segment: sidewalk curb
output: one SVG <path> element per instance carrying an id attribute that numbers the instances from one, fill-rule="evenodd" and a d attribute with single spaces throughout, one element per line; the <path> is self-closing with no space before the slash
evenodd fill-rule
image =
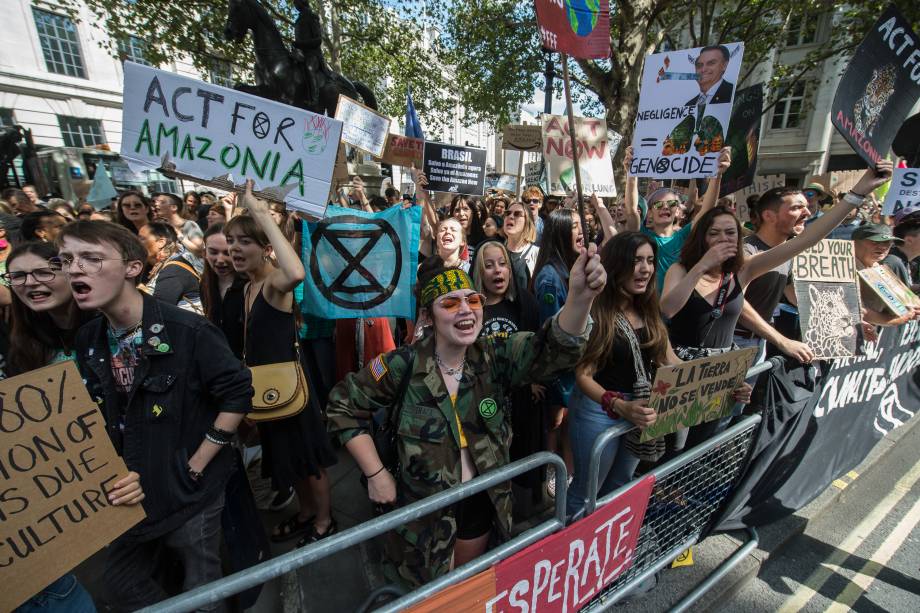
<path id="1" fill-rule="evenodd" d="M 758 528 L 759 544 L 757 548 L 700 600 L 692 607 L 697 611 L 711 610 L 714 605 L 723 604 L 740 591 L 757 576 L 763 564 L 773 556 L 781 553 L 788 544 L 803 533 L 811 519 L 819 515 L 839 500 L 845 490 L 832 484 L 806 507 L 770 525 Z M 900 439 L 920 424 L 920 412 L 912 418 L 880 440 L 861 463 L 851 470 L 861 478 L 871 470 L 873 466 L 886 457 Z M 719 534 L 712 538 L 727 538 L 738 548 L 747 540 L 746 534 L 740 539 L 734 535 L 743 533 Z M 691 586 L 681 597 L 695 587 Z"/>

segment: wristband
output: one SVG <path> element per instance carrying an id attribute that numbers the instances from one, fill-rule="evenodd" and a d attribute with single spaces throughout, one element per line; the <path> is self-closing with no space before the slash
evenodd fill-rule
<path id="1" fill-rule="evenodd" d="M 861 206 L 865 200 L 866 196 L 858 194 L 852 191 L 850 191 L 843 196 L 843 201 L 854 206 Z"/>
<path id="2" fill-rule="evenodd" d="M 625 400 L 625 394 L 619 392 L 608 390 L 602 395 L 601 404 L 602 409 L 604 410 L 611 419 L 620 419 L 620 415 L 614 410 L 615 400 Z"/>
<path id="3" fill-rule="evenodd" d="M 369 480 L 370 479 L 376 476 L 382 472 L 387 468 L 384 464 L 380 469 L 371 475 L 365 475 L 365 478 Z"/>

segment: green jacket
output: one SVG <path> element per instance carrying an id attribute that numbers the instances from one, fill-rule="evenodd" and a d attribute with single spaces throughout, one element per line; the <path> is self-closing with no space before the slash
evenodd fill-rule
<path id="1" fill-rule="evenodd" d="M 411 376 L 402 401 L 397 433 L 400 473 L 397 477 L 399 506 L 409 504 L 461 483 L 460 444 L 454 409 L 434 358 L 434 336 L 418 341 L 408 352 L 404 347 L 382 356 L 382 362 L 348 375 L 331 391 L 327 411 L 329 432 L 337 435 L 343 444 L 358 434 L 369 433 L 369 423 L 355 416 L 384 409 L 392 411 L 403 376 Z M 457 394 L 456 407 L 475 467 L 480 475 L 509 463 L 510 414 L 502 402 L 512 388 L 530 383 L 549 382 L 563 372 L 572 370 L 583 353 L 591 326 L 578 338 L 564 333 L 553 316 L 537 333 L 519 332 L 506 339 L 480 339 L 468 348 L 464 370 Z M 449 508 L 400 527 L 388 542 L 388 554 L 402 581 L 415 586 L 423 584 L 448 572 L 456 533 L 455 509 Z M 487 490 L 496 510 L 496 525 L 502 538 L 507 538 L 511 524 L 511 490 L 510 481 Z"/>

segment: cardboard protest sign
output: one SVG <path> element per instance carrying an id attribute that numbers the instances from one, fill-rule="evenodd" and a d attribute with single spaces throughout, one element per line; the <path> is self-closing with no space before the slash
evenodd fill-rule
<path id="1" fill-rule="evenodd" d="M 646 59 L 642 80 L 637 118 L 633 139 L 634 156 L 629 172 L 630 176 L 665 178 L 707 178 L 717 175 L 719 151 L 725 146 L 743 51 L 743 43 L 733 43 L 705 51 L 699 48 L 651 54 Z"/>
<path id="2" fill-rule="evenodd" d="M 258 195 L 317 217 L 322 217 L 326 205 L 343 123 L 335 119 L 166 71 L 127 62 L 125 68 L 121 154 L 131 166 L 148 169 L 161 167 L 170 174 L 229 191 L 252 178 Z"/>
<path id="3" fill-rule="evenodd" d="M 791 269 L 798 306 L 803 340 L 814 351 L 816 359 L 827 359 L 856 356 L 860 343 L 860 331 L 861 311 L 852 241 L 826 239 L 796 256 L 793 260 Z"/>
<path id="4" fill-rule="evenodd" d="M 540 125 L 514 124 L 510 124 L 504 127 L 502 135 L 502 147 L 504 150 L 527 151 L 533 152 L 540 151 L 542 146 L 542 130 Z"/>
<path id="5" fill-rule="evenodd" d="M 393 134 L 388 134 L 386 143 L 382 157 L 382 162 L 385 163 L 409 168 L 413 167 L 418 168 L 422 167 L 423 159 L 424 141 L 421 139 Z"/>
<path id="6" fill-rule="evenodd" d="M 540 38 L 543 47 L 551 51 L 557 51 L 576 58 L 591 59 L 601 59 L 610 57 L 610 47 L 609 0 L 536 0 L 536 11 Z"/>
<path id="7" fill-rule="evenodd" d="M 894 170 L 890 186 L 883 203 L 882 215 L 908 214 L 915 211 L 920 211 L 920 168 L 896 168 Z"/>
<path id="8" fill-rule="evenodd" d="M 786 177 L 783 173 L 775 175 L 757 176 L 753 177 L 751 184 L 734 193 L 737 213 L 740 220 L 744 222 L 750 221 L 750 211 L 747 202 L 747 198 L 752 195 L 760 196 L 765 192 L 771 189 L 786 186 Z"/>
<path id="9" fill-rule="evenodd" d="M 920 299 L 884 264 L 858 270 L 859 277 L 884 303 L 895 315 L 900 316 L 906 314 L 910 307 L 920 307 Z"/>
<path id="10" fill-rule="evenodd" d="M 732 148 L 732 163 L 723 175 L 720 190 L 720 197 L 734 193 L 752 184 L 756 172 L 763 107 L 763 84 L 759 83 L 738 91 L 734 101 L 725 145 Z"/>
<path id="11" fill-rule="evenodd" d="M 696 425 L 724 417 L 730 413 L 734 405 L 733 390 L 744 382 L 746 373 L 758 352 L 758 348 L 752 347 L 685 362 L 678 365 L 658 368 L 653 385 L 648 406 L 656 410 L 657 416 L 655 423 L 643 430 L 640 441 L 644 442 Z"/>
<path id="12" fill-rule="evenodd" d="M 912 30 L 910 22 L 891 3 L 872 28 L 854 54 L 839 84 L 831 109 L 831 122 L 857 153 L 872 166 L 886 156 L 899 129 L 920 96 L 920 38 Z"/>
<path id="13" fill-rule="evenodd" d="M 582 191 L 586 196 L 596 192 L 598 196 L 617 196 L 612 163 L 608 149 L 606 121 L 602 119 L 575 117 L 576 145 L 580 167 Z M 576 189 L 573 149 L 568 127 L 568 119 L 562 116 L 543 114 L 542 119 L 543 155 L 550 195 L 563 195 Z"/>
<path id="14" fill-rule="evenodd" d="M 0 493 L 0 541 L 4 546 L 0 556 L 0 579 L 4 586 L 0 598 L 0 610 L 11 611 L 146 517 L 141 505 L 111 506 L 106 498 L 114 483 L 128 474 L 127 468 L 112 446 L 101 413 L 86 391 L 80 375 L 72 360 L 43 368 L 0 382 Z"/>
<path id="15" fill-rule="evenodd" d="M 379 113 L 355 100 L 340 94 L 338 100 L 335 114 L 335 118 L 343 123 L 341 139 L 346 143 L 379 158 L 383 154 L 392 119 Z"/>
<path id="16" fill-rule="evenodd" d="M 412 291 L 416 276 L 421 218 L 421 207 L 392 207 L 379 213 L 330 206 L 324 219 L 318 222 L 305 224 L 302 242 L 302 255 L 306 276 L 303 286 L 302 311 L 313 316 L 328 319 L 387 317 L 415 317 L 415 305 Z"/>
<path id="17" fill-rule="evenodd" d="M 524 168 L 525 186 L 533 186 L 542 187 L 543 184 L 542 179 L 544 166 L 542 161 L 525 163 Z"/>
<path id="18" fill-rule="evenodd" d="M 459 146 L 440 143 L 426 142 L 423 153 L 423 166 L 428 182 L 429 191 L 482 196 L 484 192 L 487 153 L 485 149 Z"/>

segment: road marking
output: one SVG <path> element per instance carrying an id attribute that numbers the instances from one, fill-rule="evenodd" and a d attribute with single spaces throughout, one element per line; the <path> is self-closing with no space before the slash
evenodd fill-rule
<path id="1" fill-rule="evenodd" d="M 842 613 L 850 610 L 863 593 L 867 591 L 878 575 L 898 549 L 920 521 L 920 499 L 918 499 L 911 508 L 885 540 L 841 592 L 834 599 L 834 603 L 825 611 L 836 613 Z"/>
<path id="2" fill-rule="evenodd" d="M 849 471 L 847 474 L 848 478 L 849 476 L 851 480 L 854 480 L 858 478 L 859 474 L 854 471 Z"/>
<path id="3" fill-rule="evenodd" d="M 896 483 L 892 489 L 849 534 L 821 564 L 798 588 L 783 604 L 777 613 L 793 613 L 802 609 L 812 597 L 816 595 L 831 576 L 835 574 L 835 568 L 840 568 L 846 560 L 875 529 L 895 506 L 911 489 L 920 479 L 920 462 L 918 462 Z"/>
<path id="4" fill-rule="evenodd" d="M 849 484 L 841 479 L 837 479 L 832 482 L 832 485 L 842 490 L 846 488 Z"/>

